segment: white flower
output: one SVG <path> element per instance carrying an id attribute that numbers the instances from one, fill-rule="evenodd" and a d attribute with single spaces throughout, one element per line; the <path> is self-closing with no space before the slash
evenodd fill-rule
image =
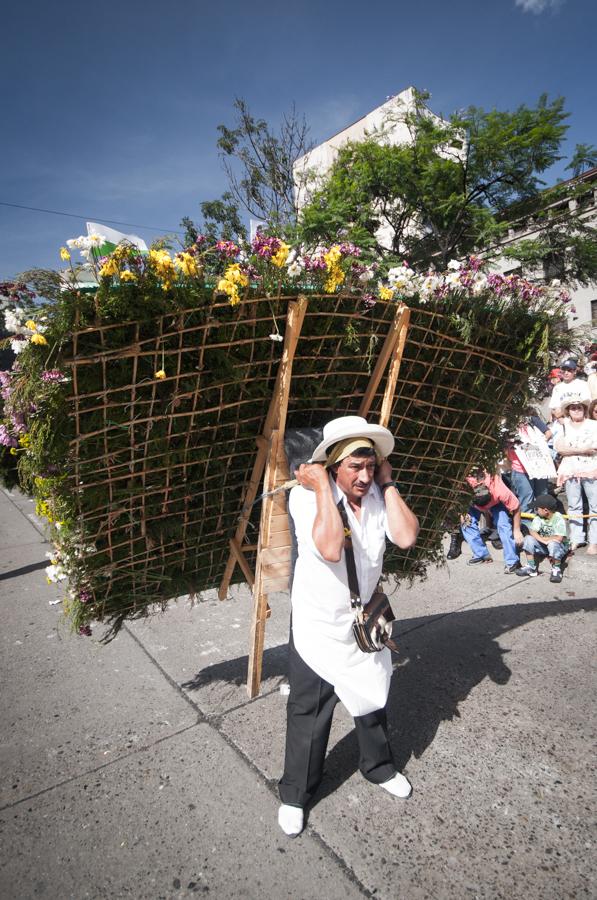
<path id="1" fill-rule="evenodd" d="M 454 259 L 453 259 L 448 262 L 447 267 L 448 269 L 453 270 L 460 270 L 461 268 L 461 264 L 458 260 Z"/>
<path id="2" fill-rule="evenodd" d="M 67 576 L 63 568 L 58 564 L 52 564 L 45 569 L 47 579 L 48 583 L 56 583 L 60 581 L 65 580 Z"/>
<path id="3" fill-rule="evenodd" d="M 90 247 L 99 247 L 103 243 L 103 239 L 99 234 L 93 233 L 88 236 L 88 240 Z"/>
<path id="4" fill-rule="evenodd" d="M 297 277 L 301 275 L 303 271 L 303 267 L 302 263 L 297 260 L 288 265 L 287 271 L 290 277 Z"/>
<path id="5" fill-rule="evenodd" d="M 375 273 L 369 268 L 367 268 L 359 275 L 358 280 L 363 283 L 367 283 L 373 278 Z"/>
<path id="6" fill-rule="evenodd" d="M 17 355 L 24 349 L 28 342 L 23 339 L 19 339 L 18 337 L 10 340 L 10 345 L 13 352 Z"/>
<path id="7" fill-rule="evenodd" d="M 459 271 L 452 271 L 446 275 L 445 280 L 445 284 L 453 288 L 462 288 L 460 281 L 460 275 Z"/>
<path id="8" fill-rule="evenodd" d="M 484 291 L 487 287 L 487 277 L 482 273 L 476 273 L 472 286 L 472 291 L 473 295 L 478 295 Z"/>
<path id="9" fill-rule="evenodd" d="M 286 260 L 286 266 L 289 268 L 294 263 L 297 258 L 298 252 L 296 248 L 292 248 L 289 252 L 288 256 Z"/>
<path id="10" fill-rule="evenodd" d="M 561 280 L 559 279 L 552 279 L 550 283 L 551 286 L 555 288 L 559 287 L 561 284 Z"/>
<path id="11" fill-rule="evenodd" d="M 283 337 L 281 334 L 277 333 L 273 333 L 269 335 L 270 339 L 275 342 L 281 342 L 283 341 Z"/>
<path id="12" fill-rule="evenodd" d="M 430 272 L 422 281 L 420 287 L 420 294 L 423 299 L 429 299 L 435 290 L 443 285 L 443 281 L 442 277 Z"/>
<path id="13" fill-rule="evenodd" d="M 24 312 L 20 307 L 16 307 L 13 309 L 6 309 L 4 313 L 5 325 L 6 330 L 14 334 L 24 334 L 26 331 L 23 324 Z"/>

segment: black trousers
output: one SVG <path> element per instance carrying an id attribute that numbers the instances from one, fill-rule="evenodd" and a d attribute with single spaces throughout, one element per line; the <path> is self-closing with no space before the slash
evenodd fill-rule
<path id="1" fill-rule="evenodd" d="M 287 730 L 284 774 L 279 784 L 280 797 L 283 803 L 301 807 L 306 806 L 318 788 L 322 778 L 325 758 L 334 709 L 339 700 L 332 685 L 320 677 L 305 663 L 296 650 L 291 633 L 289 645 L 289 675 L 290 691 L 287 710 Z M 386 709 L 380 709 L 363 716 L 353 717 L 359 746 L 359 768 L 364 777 L 373 783 L 380 784 L 392 778 L 396 770 L 387 734 Z"/>

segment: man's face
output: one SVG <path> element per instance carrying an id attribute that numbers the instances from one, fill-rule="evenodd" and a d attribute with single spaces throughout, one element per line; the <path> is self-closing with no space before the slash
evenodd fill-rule
<path id="1" fill-rule="evenodd" d="M 376 461 L 374 457 L 368 458 L 361 458 L 353 456 L 348 456 L 339 463 L 336 480 L 339 488 L 343 491 L 350 501 L 357 503 L 366 495 L 370 488 L 375 476 Z"/>
<path id="2" fill-rule="evenodd" d="M 570 383 L 575 378 L 576 374 L 575 370 L 573 370 L 566 368 L 561 369 L 561 374 L 562 380 L 566 383 Z"/>

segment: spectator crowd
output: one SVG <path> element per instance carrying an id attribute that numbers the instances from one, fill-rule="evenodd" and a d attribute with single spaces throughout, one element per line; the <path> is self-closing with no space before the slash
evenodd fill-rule
<path id="1" fill-rule="evenodd" d="M 464 541 L 472 551 L 467 565 L 482 565 L 494 562 L 488 544 L 503 551 L 504 573 L 530 577 L 537 577 L 542 559 L 549 562 L 551 582 L 561 583 L 563 567 L 568 555 L 584 547 L 587 555 L 597 556 L 597 347 L 592 346 L 587 364 L 582 368 L 575 358 L 567 358 L 548 373 L 549 390 L 541 409 L 532 407 L 526 409 L 514 432 L 505 436 L 503 459 L 498 471 L 491 473 L 480 467 L 472 469 L 466 480 L 471 492 L 470 507 L 461 517 L 460 526 L 452 531 L 447 558 L 453 560 L 460 556 Z"/>

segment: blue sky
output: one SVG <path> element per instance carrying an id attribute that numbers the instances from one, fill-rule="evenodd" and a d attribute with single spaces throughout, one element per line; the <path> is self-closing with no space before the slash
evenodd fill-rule
<path id="1" fill-rule="evenodd" d="M 2 124 L 0 192 L 1 202 L 81 214 L 81 220 L 0 206 L 0 281 L 30 267 L 60 267 L 58 249 L 67 239 L 85 231 L 85 220 L 115 220 L 159 229 L 112 226 L 138 233 L 149 243 L 158 233 L 177 228 L 183 215 L 199 218 L 199 202 L 218 197 L 226 187 L 216 147 L 218 123 L 233 124 L 232 104 L 236 95 L 245 98 L 254 114 L 276 124 L 293 102 L 310 123 L 312 139 L 321 141 L 411 84 L 431 92 L 430 108 L 443 115 L 471 104 L 504 110 L 535 103 L 541 92 L 564 97 L 570 114 L 567 150 L 579 142 L 597 144 L 597 81 L 594 68 L 597 7 L 595 0 L 422 0 L 418 2 L 307 0 L 294 5 L 230 0 L 221 4 L 187 0 L 105 0 L 95 8 L 68 0 L 56 4 L 33 0 L 6 6 L 2 16 L 3 50 L 0 59 Z M 550 181 L 564 175 L 563 163 L 550 174 Z"/>

